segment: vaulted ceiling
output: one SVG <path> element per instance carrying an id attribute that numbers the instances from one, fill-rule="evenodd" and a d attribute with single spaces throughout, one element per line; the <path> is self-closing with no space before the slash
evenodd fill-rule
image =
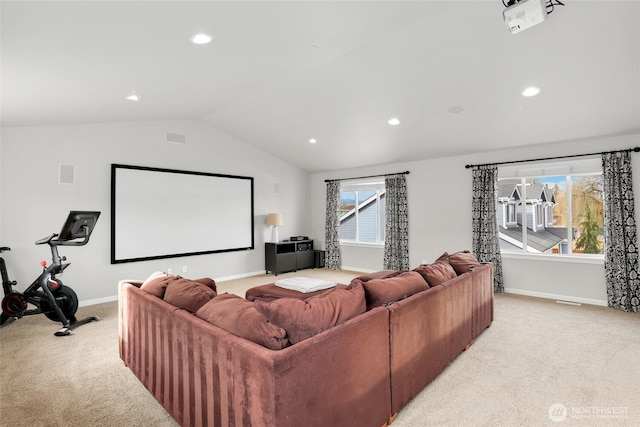
<path id="1" fill-rule="evenodd" d="M 61 2 L 1 1 L 1 126 L 20 126 L 128 121 L 187 119 L 201 120 L 236 138 L 312 172 L 472 153 L 540 143 L 640 132 L 640 1 L 565 1 L 566 6 L 556 6 L 545 22 L 517 34 L 511 34 L 502 19 L 503 2 L 495 1 L 255 1 L 153 1 Z M 200 31 L 213 35 L 212 43 L 194 46 L 189 38 Z M 520 92 L 531 85 L 541 88 L 541 94 L 527 99 Z M 127 101 L 125 95 L 140 94 L 140 101 Z M 394 127 L 386 123 L 393 116 L 401 122 Z"/>

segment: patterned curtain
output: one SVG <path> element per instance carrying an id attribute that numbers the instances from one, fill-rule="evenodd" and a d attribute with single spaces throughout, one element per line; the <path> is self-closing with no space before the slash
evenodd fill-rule
<path id="1" fill-rule="evenodd" d="M 326 215 L 325 240 L 325 266 L 330 269 L 337 270 L 341 269 L 341 253 L 339 231 L 339 226 L 338 207 L 340 196 L 340 181 L 328 181 L 327 186 Z"/>
<path id="2" fill-rule="evenodd" d="M 605 274 L 609 307 L 629 312 L 640 312 L 640 278 L 636 226 L 634 210 L 634 196 L 632 186 L 632 174 L 629 150 L 603 154 L 604 196 L 605 260 Z"/>
<path id="3" fill-rule="evenodd" d="M 399 270 L 409 270 L 408 214 L 407 199 L 407 192 L 405 174 L 385 175 L 385 196 L 386 200 L 385 215 L 385 235 L 384 258 L 384 269 Z"/>
<path id="4" fill-rule="evenodd" d="M 479 262 L 492 262 L 494 267 L 494 293 L 504 293 L 501 255 L 499 243 L 499 235 L 497 215 L 497 182 L 498 170 L 496 165 L 482 165 L 473 167 L 472 174 L 473 179 L 472 186 L 472 229 L 473 235 L 472 250 Z"/>

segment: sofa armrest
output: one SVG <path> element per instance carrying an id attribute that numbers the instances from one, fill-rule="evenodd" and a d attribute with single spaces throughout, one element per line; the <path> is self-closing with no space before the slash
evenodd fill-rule
<path id="1" fill-rule="evenodd" d="M 484 329 L 491 325 L 494 317 L 494 297 L 493 284 L 494 280 L 493 267 L 493 263 L 484 263 L 471 271 L 472 281 L 472 303 L 473 307 L 472 330 L 474 340 Z"/>

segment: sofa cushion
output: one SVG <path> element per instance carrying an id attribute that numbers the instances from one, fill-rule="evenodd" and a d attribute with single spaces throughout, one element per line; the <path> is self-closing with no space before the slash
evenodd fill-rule
<path id="1" fill-rule="evenodd" d="M 164 295 L 164 300 L 173 305 L 184 309 L 193 313 L 218 294 L 209 287 L 200 283 L 180 277 L 176 277 L 176 279 L 169 282 Z"/>
<path id="2" fill-rule="evenodd" d="M 140 287 L 143 290 L 160 298 L 163 298 L 165 293 L 166 288 L 169 282 L 175 280 L 176 276 L 173 276 L 159 271 L 155 271 L 157 272 L 152 273 L 148 278 L 144 280 Z"/>
<path id="3" fill-rule="evenodd" d="M 423 264 L 415 268 L 414 271 L 420 274 L 429 285 L 431 287 L 440 285 L 451 279 L 452 279 L 458 276 L 452 266 L 447 262 L 440 261 L 429 264 Z"/>
<path id="4" fill-rule="evenodd" d="M 449 255 L 447 259 L 457 274 L 459 275 L 469 271 L 474 267 L 481 265 L 481 264 L 471 252 L 466 250 L 464 251 L 460 251 Z"/>
<path id="5" fill-rule="evenodd" d="M 362 283 L 365 291 L 367 310 L 403 299 L 418 292 L 428 289 L 429 287 L 424 278 L 418 273 L 414 271 L 407 271 L 392 277 L 381 279 L 372 279 Z M 361 281 L 358 278 L 353 281 Z"/>
<path id="6" fill-rule="evenodd" d="M 441 262 L 448 262 L 448 258 L 449 256 L 448 252 L 445 252 L 435 260 L 434 263 Z"/>
<path id="7" fill-rule="evenodd" d="M 274 350 L 279 350 L 285 347 L 288 343 L 285 330 L 270 323 L 255 307 L 253 303 L 233 294 L 226 293 L 213 298 L 196 311 L 196 316 L 233 334 Z"/>
<path id="8" fill-rule="evenodd" d="M 215 280 L 211 278 L 205 277 L 206 278 L 195 279 L 194 281 L 202 284 L 205 285 L 213 290 L 217 292 L 217 288 Z"/>
<path id="9" fill-rule="evenodd" d="M 374 279 L 382 279 L 396 276 L 402 273 L 402 271 L 392 270 L 383 270 L 371 273 L 356 277 L 361 280 L 363 283 Z"/>
<path id="10" fill-rule="evenodd" d="M 361 282 L 355 282 L 344 288 L 337 288 L 327 291 L 320 295 L 311 297 L 304 300 L 292 298 L 283 298 L 272 301 L 254 301 L 255 307 L 272 323 L 286 330 L 289 341 L 294 344 L 306 339 L 344 322 L 366 311 L 364 291 Z"/>

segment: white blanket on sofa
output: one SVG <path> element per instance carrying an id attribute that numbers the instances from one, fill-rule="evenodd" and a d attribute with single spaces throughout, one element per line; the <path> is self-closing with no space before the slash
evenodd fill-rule
<path id="1" fill-rule="evenodd" d="M 301 277 L 292 277 L 294 278 L 281 279 L 275 282 L 275 285 L 286 289 L 298 291 L 304 293 L 308 293 L 330 288 L 335 286 L 337 284 L 335 282 L 325 281 L 324 280 Z"/>

